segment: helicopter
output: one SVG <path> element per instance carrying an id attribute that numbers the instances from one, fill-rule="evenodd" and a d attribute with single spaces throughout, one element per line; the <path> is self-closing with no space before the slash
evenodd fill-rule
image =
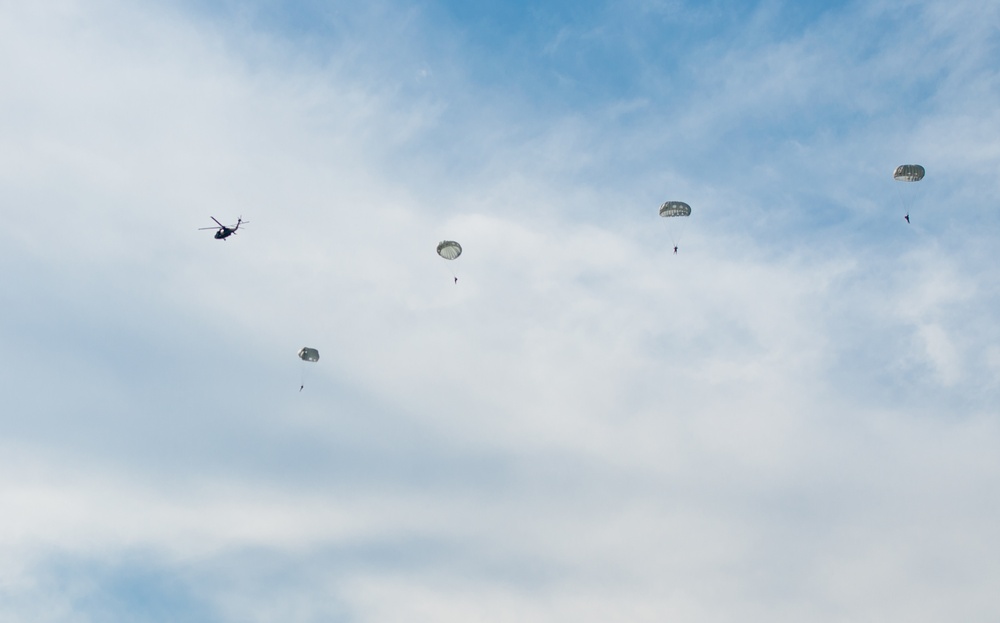
<path id="1" fill-rule="evenodd" d="M 214 217 L 210 217 L 217 225 L 217 227 L 213 227 L 199 228 L 199 230 L 206 230 L 217 229 L 214 238 L 224 240 L 230 236 L 235 234 L 240 225 L 243 224 L 242 217 L 239 218 L 237 224 L 234 226 L 225 226 Z"/>

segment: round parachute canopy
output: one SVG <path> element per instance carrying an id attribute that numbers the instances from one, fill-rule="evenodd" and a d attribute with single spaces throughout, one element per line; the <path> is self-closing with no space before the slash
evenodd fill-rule
<path id="1" fill-rule="evenodd" d="M 437 253 L 443 258 L 449 260 L 453 260 L 459 257 L 462 252 L 462 247 L 457 241 L 441 241 L 437 246 Z"/>
<path id="2" fill-rule="evenodd" d="M 319 353 L 317 349 L 308 347 L 303 347 L 298 353 L 298 357 L 304 361 L 311 362 L 317 362 L 319 359 Z"/>
<path id="3" fill-rule="evenodd" d="M 691 208 L 687 203 L 676 201 L 667 201 L 662 204 L 659 209 L 659 215 L 662 217 L 669 217 L 690 216 L 691 212 Z"/>
<path id="4" fill-rule="evenodd" d="M 924 166 L 912 164 L 907 164 L 905 165 L 901 165 L 896 168 L 893 176 L 896 181 L 915 182 L 922 180 L 925 174 Z"/>

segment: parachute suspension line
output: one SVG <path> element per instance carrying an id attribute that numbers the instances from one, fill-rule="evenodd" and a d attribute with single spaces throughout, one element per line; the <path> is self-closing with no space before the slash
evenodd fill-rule
<path id="1" fill-rule="evenodd" d="M 909 215 L 909 211 L 907 208 L 901 185 L 896 184 L 896 195 L 898 203 L 898 207 L 900 211 L 904 212 L 905 217 Z"/>
<path id="2" fill-rule="evenodd" d="M 678 246 L 684 232 L 684 228 L 686 221 L 670 222 L 669 231 L 672 243 L 676 247 Z"/>
<path id="3" fill-rule="evenodd" d="M 906 215 L 908 215 L 909 211 L 904 194 L 904 190 L 901 183 L 895 183 L 896 191 L 896 196 L 898 204 L 898 209 Z"/>

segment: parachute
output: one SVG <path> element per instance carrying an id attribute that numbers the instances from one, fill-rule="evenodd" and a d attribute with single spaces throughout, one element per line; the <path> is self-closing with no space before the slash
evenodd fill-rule
<path id="1" fill-rule="evenodd" d="M 317 362 L 319 359 L 319 353 L 317 349 L 309 347 L 303 347 L 298 353 L 298 357 L 304 361 L 311 362 Z"/>
<path id="2" fill-rule="evenodd" d="M 662 204 L 659 210 L 659 215 L 662 217 L 669 217 L 690 216 L 691 212 L 691 207 L 686 203 L 678 201 L 667 201 Z"/>
<path id="3" fill-rule="evenodd" d="M 441 242 L 437 245 L 437 251 L 438 255 L 447 260 L 453 260 L 459 257 L 462 252 L 462 247 L 458 242 L 445 240 Z"/>
<path id="4" fill-rule="evenodd" d="M 925 170 L 923 166 L 916 164 L 905 164 L 897 166 L 893 175 L 894 180 L 904 182 L 919 182 L 924 178 Z M 904 191 L 900 190 L 899 196 L 900 202 L 905 213 L 904 219 L 910 224 L 910 205 L 916 193 L 912 191 L 906 191 L 904 196 Z"/>
<path id="5" fill-rule="evenodd" d="M 683 231 L 683 225 L 687 220 L 676 221 L 676 217 L 688 217 L 691 213 L 691 207 L 686 203 L 678 201 L 666 201 L 660 206 L 659 215 L 665 218 L 669 218 L 667 229 L 672 241 L 674 248 L 674 253 L 677 254 L 678 242 Z"/>
<path id="6" fill-rule="evenodd" d="M 923 166 L 919 165 L 907 164 L 905 165 L 901 165 L 896 168 L 893 176 L 896 181 L 915 182 L 922 180 L 925 174 L 925 170 Z"/>

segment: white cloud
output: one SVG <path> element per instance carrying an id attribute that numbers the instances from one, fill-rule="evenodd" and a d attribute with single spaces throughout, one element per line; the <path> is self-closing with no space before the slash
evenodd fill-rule
<path id="1" fill-rule="evenodd" d="M 927 3 L 913 22 L 888 17 L 884 6 L 830 12 L 794 36 L 780 37 L 781 4 L 756 15 L 758 28 L 730 46 L 712 39 L 685 57 L 701 70 L 682 100 L 662 100 L 684 70 L 606 100 L 555 112 L 499 85 L 473 80 L 477 61 L 453 33 L 432 31 L 420 14 L 365 13 L 358 23 L 372 29 L 308 48 L 244 15 L 235 27 L 175 10 L 66 3 L 7 9 L 0 21 L 5 142 L 0 148 L 1 255 L 10 276 L 0 317 L 4 449 L 1 455 L 0 618 L 135 620 L 129 595 L 143 589 L 216 620 L 661 620 L 672 615 L 703 620 L 797 620 L 985 618 L 999 571 L 995 529 L 997 363 L 995 217 L 968 224 L 961 216 L 988 210 L 997 155 L 970 128 L 996 121 L 960 95 L 994 93 L 996 72 L 985 60 L 955 61 L 972 44 L 957 35 L 982 12 Z M 911 228 L 892 212 L 890 167 L 904 153 L 929 164 Z M 893 45 L 940 16 L 930 41 L 906 49 L 941 61 L 915 78 L 888 79 L 900 58 Z M 675 257 L 655 208 L 666 198 L 686 199 L 695 208 Z M 650 48 L 616 38 L 621 23 L 593 31 L 583 22 L 561 32 L 596 32 L 592 46 L 620 46 L 639 56 Z M 457 285 L 432 248 L 445 237 L 463 242 Z M 249 227 L 224 244 L 211 239 L 208 217 L 250 219 Z M 871 14 L 886 22 L 885 40 L 851 54 Z M 301 394 L 296 350 L 305 344 L 322 351 Z M 929 98 L 897 119 L 893 98 L 924 89 Z M 135 567 L 156 576 L 137 589 L 113 581 Z M 642 12 L 682 21 L 677 4 Z M 953 192 L 964 198 L 952 216 L 938 216 Z M 974 27 L 972 39 L 989 43 L 992 34 Z M 942 66 L 969 80 L 935 77 Z"/>

